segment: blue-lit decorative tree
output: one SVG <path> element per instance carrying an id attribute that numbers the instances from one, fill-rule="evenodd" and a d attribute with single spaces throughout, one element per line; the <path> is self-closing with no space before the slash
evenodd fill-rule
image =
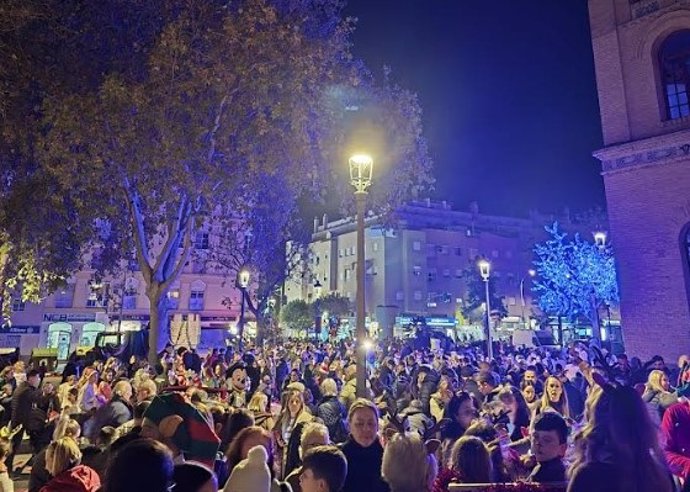
<path id="1" fill-rule="evenodd" d="M 605 244 L 599 245 L 582 240 L 577 233 L 572 239 L 560 230 L 557 222 L 545 228 L 550 236 L 546 241 L 535 246 L 535 259 L 534 263 L 537 274 L 533 287 L 540 309 L 547 314 L 568 317 L 571 321 L 584 316 L 591 324 L 593 337 L 599 341 L 601 336 L 599 310 L 605 304 L 618 304 L 619 296 L 614 257 L 611 248 Z"/>

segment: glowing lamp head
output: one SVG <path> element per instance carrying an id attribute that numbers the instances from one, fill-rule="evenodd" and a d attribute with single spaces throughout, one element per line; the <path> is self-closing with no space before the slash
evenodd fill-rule
<path id="1" fill-rule="evenodd" d="M 598 231 L 593 233 L 595 244 L 600 247 L 604 247 L 606 244 L 607 239 L 607 235 L 606 232 L 602 231 Z"/>
<path id="2" fill-rule="evenodd" d="M 371 340 L 367 339 L 362 343 L 362 346 L 363 350 L 367 351 L 367 352 L 372 350 L 374 346 L 373 342 Z"/>
<path id="3" fill-rule="evenodd" d="M 531 277 L 535 277 L 536 275 L 536 271 L 533 269 L 529 269 L 528 271 L 528 275 Z"/>
<path id="4" fill-rule="evenodd" d="M 491 266 L 489 261 L 485 260 L 481 260 L 477 263 L 478 269 L 479 267 L 480 274 L 483 280 L 487 281 L 489 279 Z"/>
<path id="5" fill-rule="evenodd" d="M 370 185 L 372 180 L 373 162 L 372 157 L 366 154 L 355 154 L 349 158 L 350 179 L 352 184 L 357 192 L 365 192 Z"/>
<path id="6" fill-rule="evenodd" d="M 251 276 L 250 270 L 246 267 L 243 267 L 238 273 L 237 279 L 238 285 L 241 288 L 247 288 L 250 282 Z"/>
<path id="7" fill-rule="evenodd" d="M 317 280 L 316 280 L 313 286 L 314 291 L 314 295 L 317 297 L 320 297 L 322 290 L 322 284 Z"/>

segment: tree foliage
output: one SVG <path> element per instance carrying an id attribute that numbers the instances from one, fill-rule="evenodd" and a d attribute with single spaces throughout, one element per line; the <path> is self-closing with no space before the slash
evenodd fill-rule
<path id="1" fill-rule="evenodd" d="M 341 318 L 350 314 L 353 308 L 352 304 L 348 298 L 343 296 L 336 292 L 333 292 L 317 299 L 312 303 L 315 313 L 318 314 L 328 313 L 329 318 L 333 317 L 337 319 Z"/>
<path id="2" fill-rule="evenodd" d="M 23 26 L 0 40 L 0 50 L 17 57 L 4 60 L 0 69 L 12 74 L 21 90 L 11 90 L 8 104 L 21 126 L 4 125 L 3 145 L 19 156 L 18 169 L 35 169 L 28 177 L 46 176 L 53 189 L 49 195 L 69 206 L 56 209 L 74 229 L 66 244 L 87 247 L 93 252 L 91 265 L 101 272 L 112 270 L 135 251 L 151 306 L 151 355 L 168 340 L 167 292 L 192 256 L 195 233 L 213 224 L 226 231 L 240 220 L 256 240 L 249 261 L 266 276 L 261 282 L 266 291 L 286 270 L 281 262 L 269 273 L 284 240 L 293 234 L 300 197 L 334 195 L 346 191 L 346 154 L 366 146 L 377 157 L 377 178 L 371 192 L 375 203 L 384 208 L 393 206 L 430 184 L 430 161 L 422 133 L 421 112 L 415 95 L 393 84 L 387 76 L 381 86 L 350 52 L 353 21 L 342 18 L 342 0 L 240 0 L 236 1 L 108 0 L 104 2 L 41 0 L 39 11 L 21 15 Z M 238 244 L 220 233 L 215 247 L 231 252 Z M 17 253 L 42 250 L 34 239 L 13 249 Z M 218 268 L 228 265 L 221 257 L 207 259 Z M 25 42 L 35 33 L 36 46 Z M 74 262 L 59 267 L 73 271 Z M 12 2 L 16 14 L 22 3 Z"/>
<path id="3" fill-rule="evenodd" d="M 485 283 L 480 274 L 478 267 L 473 263 L 463 270 L 462 275 L 466 288 L 463 301 L 462 315 L 471 322 L 479 322 L 484 318 L 485 314 L 483 307 L 486 301 L 486 291 Z M 500 317 L 504 317 L 507 313 L 503 296 L 497 294 L 495 279 L 489 279 L 489 295 L 491 312 L 496 314 Z"/>
<path id="4" fill-rule="evenodd" d="M 550 237 L 545 241 L 535 246 L 535 259 L 534 263 L 537 275 L 533 284 L 533 290 L 537 298 L 540 309 L 548 314 L 564 316 L 574 321 L 581 317 L 589 320 L 593 328 L 594 337 L 598 337 L 599 319 L 598 310 L 604 304 L 616 304 L 620 301 L 613 252 L 608 246 L 601 247 L 583 240 L 576 234 L 572 239 L 559 229 L 558 223 L 545 227 Z"/>
<path id="5" fill-rule="evenodd" d="M 300 300 L 293 300 L 286 304 L 281 310 L 281 320 L 290 329 L 298 333 L 303 333 L 307 334 L 309 329 L 314 325 L 314 320 L 315 320 L 312 307 L 306 301 Z"/>

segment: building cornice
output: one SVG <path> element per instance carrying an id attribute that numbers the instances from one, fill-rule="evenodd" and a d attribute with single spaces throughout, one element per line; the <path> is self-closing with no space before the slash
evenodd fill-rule
<path id="1" fill-rule="evenodd" d="M 593 155 L 602 162 L 602 174 L 607 175 L 645 167 L 662 165 L 690 158 L 690 129 L 685 129 L 673 133 L 610 146 L 594 152 Z"/>

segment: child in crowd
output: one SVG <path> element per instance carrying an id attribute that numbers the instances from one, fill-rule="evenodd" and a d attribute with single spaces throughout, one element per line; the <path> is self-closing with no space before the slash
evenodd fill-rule
<path id="1" fill-rule="evenodd" d="M 567 449 L 568 427 L 564 419 L 558 413 L 549 411 L 537 415 L 534 422 L 534 429 L 531 436 L 531 450 L 536 459 L 537 463 L 529 477 L 529 481 L 541 483 L 557 483 L 566 481 L 566 470 L 563 460 Z"/>
<path id="2" fill-rule="evenodd" d="M 300 486 L 302 492 L 340 492 L 344 485 L 348 467 L 347 461 L 344 454 L 337 447 L 330 445 L 314 447 L 306 453 L 303 459 L 302 472 L 300 476 Z"/>

